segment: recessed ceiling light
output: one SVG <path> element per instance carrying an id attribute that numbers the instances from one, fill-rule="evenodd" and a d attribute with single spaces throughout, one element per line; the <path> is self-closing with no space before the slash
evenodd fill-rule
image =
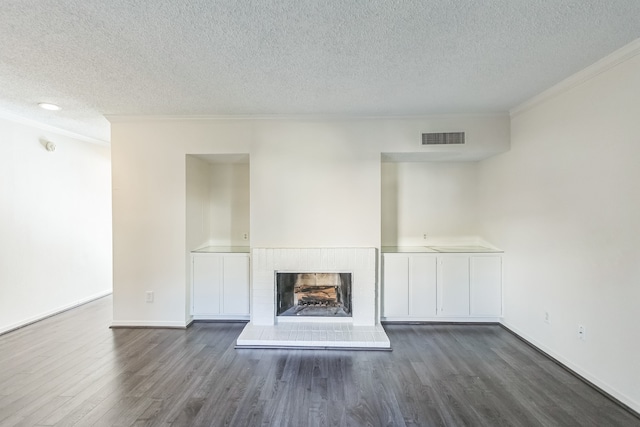
<path id="1" fill-rule="evenodd" d="M 38 104 L 41 108 L 52 111 L 57 111 L 61 109 L 62 108 L 57 105 L 43 102 Z"/>

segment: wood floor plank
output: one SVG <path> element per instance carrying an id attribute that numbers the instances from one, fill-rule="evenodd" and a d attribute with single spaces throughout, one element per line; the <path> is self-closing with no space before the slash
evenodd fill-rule
<path id="1" fill-rule="evenodd" d="M 235 350 L 234 343 L 245 324 L 239 323 L 197 323 L 187 330 L 145 329 L 108 329 L 111 318 L 111 300 L 109 296 L 0 337 L 0 426 L 247 426 L 572 426 L 640 426 L 639 419 L 503 329 L 493 325 L 385 325 L 393 346 L 393 352 L 301 350 Z"/>

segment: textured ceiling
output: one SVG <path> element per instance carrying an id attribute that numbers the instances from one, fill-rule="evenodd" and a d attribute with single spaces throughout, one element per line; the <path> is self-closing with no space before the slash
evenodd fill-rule
<path id="1" fill-rule="evenodd" d="M 272 115 L 385 116 L 504 112 L 639 37 L 640 33 L 640 0 L 452 0 L 446 1 L 404 0 L 366 0 L 332 1 L 321 0 L 189 1 L 163 0 L 0 0 L 0 112 L 30 119 L 101 140 L 109 140 L 109 124 L 103 115 Z M 39 101 L 56 102 L 64 109 L 54 113 L 39 110 L 35 105 Z"/>

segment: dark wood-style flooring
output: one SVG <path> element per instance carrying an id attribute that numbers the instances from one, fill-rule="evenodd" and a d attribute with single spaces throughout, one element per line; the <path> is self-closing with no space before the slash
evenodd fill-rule
<path id="1" fill-rule="evenodd" d="M 299 350 L 235 350 L 234 343 L 244 325 L 240 323 L 197 323 L 187 330 L 135 329 L 109 329 L 112 304 L 109 296 L 0 337 L 0 425 L 119 426 L 353 426 L 640 426 L 640 420 L 498 326 L 386 325 L 394 352 Z"/>

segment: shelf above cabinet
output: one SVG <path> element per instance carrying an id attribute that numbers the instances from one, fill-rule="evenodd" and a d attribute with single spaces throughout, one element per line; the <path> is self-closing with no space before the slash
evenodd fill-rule
<path id="1" fill-rule="evenodd" d="M 208 246 L 192 251 L 192 253 L 250 253 L 250 247 L 246 246 Z"/>
<path id="2" fill-rule="evenodd" d="M 463 246 L 410 246 L 400 247 L 384 246 L 380 249 L 382 253 L 504 253 L 500 249 L 482 246 L 468 245 Z"/>
<path id="3" fill-rule="evenodd" d="M 424 246 L 406 246 L 402 247 L 394 246 L 384 246 L 380 249 L 382 253 L 437 253 L 437 251 L 428 247 Z"/>
<path id="4" fill-rule="evenodd" d="M 471 245 L 467 246 L 434 246 L 428 247 L 439 253 L 502 253 L 503 251 L 495 248 L 491 248 L 482 246 L 474 246 Z"/>

